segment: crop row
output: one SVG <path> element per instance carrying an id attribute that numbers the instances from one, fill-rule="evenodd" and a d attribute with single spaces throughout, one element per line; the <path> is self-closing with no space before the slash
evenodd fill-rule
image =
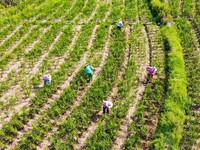
<path id="1" fill-rule="evenodd" d="M 11 7 L 4 9 L 1 10 L 2 13 L 0 14 L 2 15 L 1 17 L 2 19 L 4 15 L 5 18 L 18 15 L 20 15 L 18 14 L 23 12 L 27 9 L 27 5 L 29 5 L 29 9 L 35 7 L 39 6 L 40 5 L 45 1 L 41 0 L 36 0 L 36 2 L 35 0 L 33 4 L 33 1 L 26 1 L 22 3 L 19 3 L 17 7 Z"/>
<path id="2" fill-rule="evenodd" d="M 27 80 L 29 81 L 30 79 L 28 78 L 23 80 L 22 85 L 21 83 L 22 88 L 25 88 L 28 93 L 27 93 L 29 96 L 30 92 L 27 91 L 27 87 L 28 85 L 28 89 L 31 89 L 32 87 L 32 85 L 34 85 L 36 86 L 40 79 L 41 74 L 42 73 L 44 72 L 45 68 L 47 70 L 52 65 L 50 64 L 46 65 L 48 61 L 49 61 L 52 56 L 53 52 L 55 55 L 55 53 L 59 54 L 63 54 L 64 51 L 62 50 L 66 50 L 64 46 L 66 46 L 66 41 L 64 42 L 63 38 L 68 38 L 71 32 L 70 30 L 72 29 L 72 25 L 70 25 L 70 27 L 65 29 L 64 33 L 65 31 L 66 35 L 69 31 L 68 36 L 63 35 L 61 38 L 62 38 L 58 44 L 56 44 L 52 51 L 48 52 L 50 53 L 48 57 L 46 58 L 45 56 L 45 59 L 41 66 L 39 70 L 40 70 L 41 73 L 38 74 L 36 75 L 38 76 L 33 77 L 30 82 L 30 83 L 32 83 L 27 85 Z M 35 50 L 36 48 L 40 50 L 44 43 L 50 43 L 48 42 L 50 35 L 49 37 L 48 33 L 51 34 L 52 30 L 51 28 L 44 36 L 46 37 L 42 37 L 39 43 L 37 43 L 33 49 L 27 54 L 25 54 L 25 56 L 24 60 L 29 62 L 29 57 L 26 56 L 28 56 L 36 58 L 36 55 L 39 56 L 39 55 L 35 54 L 36 50 Z M 38 63 L 37 64 L 34 64 L 34 62 L 37 62 L 35 61 L 29 63 L 31 68 L 33 67 L 32 63 L 33 64 L 35 69 Z M 56 25 L 55 28 L 56 30 L 60 30 L 59 23 L 56 28 Z M 29 70 L 27 68 L 25 71 L 21 70 L 21 72 L 25 73 Z M 23 58 L 22 55 L 24 53 L 19 53 L 21 54 L 19 58 Z M 49 53 L 45 52 L 42 56 L 46 55 Z M 50 46 L 48 46 L 45 45 L 46 49 Z M 41 40 L 44 40 L 43 39 L 48 41 L 46 42 Z M 18 79 L 21 79 L 22 75 L 20 78 L 19 76 Z M 41 59 L 40 57 L 40 62 L 42 62 Z M 70 39 L 69 37 L 68 42 Z M 20 50 L 20 46 L 19 49 L 17 50 Z M 26 73 L 25 76 L 27 77 Z M 35 53 L 34 54 L 34 55 L 31 54 Z M 10 79 L 7 80 L 10 81 Z M 6 81 L 5 84 L 7 83 Z M 60 44 L 60 48 L 59 46 Z M 21 75 L 23 74 L 19 74 Z M 31 53 L 32 52 L 34 53 Z"/>
<path id="3" fill-rule="evenodd" d="M 35 97 L 31 100 L 31 105 L 32 107 L 28 110 L 24 112 L 18 117 L 15 117 L 19 115 L 14 115 L 10 122 L 3 126 L 2 130 L 4 130 L 4 126 L 8 126 L 13 124 L 9 124 L 16 121 L 13 120 L 19 120 L 24 123 L 26 123 L 28 120 L 28 118 L 32 118 L 34 115 L 34 114 L 39 112 L 40 111 L 40 107 L 37 106 L 41 106 L 45 104 L 45 101 L 47 101 L 50 95 L 52 95 L 57 88 L 58 85 L 60 84 L 59 81 L 62 82 L 66 77 L 65 69 L 62 68 L 69 68 L 72 64 L 72 62 L 70 66 L 69 65 L 69 64 L 65 62 L 65 63 L 61 65 L 61 67 L 58 71 L 51 75 L 54 81 L 53 80 L 51 87 L 44 88 L 37 92 Z M 71 57 L 71 59 L 74 59 L 74 57 Z M 14 130 L 19 129 L 21 128 L 17 128 Z M 26 115 L 27 115 L 27 117 L 23 116 Z M 74 52 L 73 50 L 71 53 Z M 7 136 L 9 135 L 8 133 Z M 47 96 L 48 94 L 49 96 Z M 77 59 L 77 56 L 76 57 Z M 21 117 L 23 118 L 20 118 Z"/>
<path id="4" fill-rule="evenodd" d="M 195 145 L 196 141 L 199 136 L 199 132 L 200 132 L 199 128 L 200 116 L 198 113 L 198 109 L 200 106 L 199 100 L 200 98 L 199 94 L 200 92 L 199 84 L 200 86 L 200 75 L 199 68 L 200 58 L 198 54 L 198 41 L 196 41 L 194 34 L 192 31 L 192 25 L 186 20 L 188 19 L 180 18 L 176 20 L 176 21 L 179 33 L 181 39 L 181 43 L 183 47 L 184 57 L 186 70 L 187 72 L 187 78 L 188 84 L 187 88 L 188 92 L 188 96 L 191 101 L 191 105 L 187 111 L 187 119 L 185 124 L 185 128 L 183 134 L 183 138 L 180 145 L 182 149 L 189 149 L 194 145 Z"/>
<path id="5" fill-rule="evenodd" d="M 125 1 L 125 4 L 124 17 L 125 20 L 130 21 L 130 23 L 138 21 L 137 20 L 137 14 L 138 16 L 137 7 L 137 0 L 130 1 L 130 0 L 129 1 Z"/>
<path id="6" fill-rule="evenodd" d="M 188 1 L 183 1 L 182 12 L 182 18 L 179 18 L 175 20 L 178 28 L 180 39 L 181 37 L 181 44 L 183 47 L 183 49 L 185 65 L 187 80 L 187 92 L 188 98 L 191 102 L 190 106 L 186 111 L 187 116 L 186 120 L 184 124 L 184 129 L 182 134 L 182 138 L 181 142 L 179 146 L 183 149 L 189 149 L 193 148 L 195 149 L 196 142 L 199 137 L 198 129 L 199 123 L 199 115 L 198 111 L 199 107 L 199 103 L 198 101 L 199 97 L 198 92 L 199 94 L 199 81 L 198 76 L 199 76 L 198 72 L 199 68 L 199 57 L 198 53 L 199 47 L 199 39 L 198 41 L 199 35 L 199 14 L 198 16 L 199 10 L 199 4 L 197 1 L 193 0 L 186 0 Z M 190 24 L 186 18 L 190 19 Z M 175 7 L 174 10 L 176 10 Z M 196 131 L 198 132 L 193 132 Z"/>
<path id="7" fill-rule="evenodd" d="M 67 147 L 68 148 L 72 148 L 75 143 L 78 141 L 74 140 L 83 133 L 88 128 L 96 114 L 101 108 L 101 104 L 103 99 L 105 99 L 114 83 L 114 82 L 117 78 L 118 71 L 122 64 L 124 52 L 123 54 L 124 44 L 121 40 L 119 39 L 124 37 L 122 36 L 118 36 L 124 33 L 122 32 L 121 34 L 119 30 L 113 28 L 112 40 L 111 38 L 112 43 L 110 45 L 110 52 L 107 59 L 106 64 L 103 66 L 102 71 L 96 81 L 94 81 L 93 86 L 89 88 L 85 95 L 82 99 L 81 105 L 77 106 L 79 107 L 74 108 L 70 114 L 62 124 L 60 124 L 58 128 L 59 128 L 57 133 L 51 138 L 52 146 L 52 147 L 57 148 L 55 147 L 63 148 Z"/>
<path id="8" fill-rule="evenodd" d="M 124 71 L 122 77 L 122 78 L 118 83 L 118 90 L 116 94 L 112 99 L 114 106 L 112 109 L 112 113 L 108 116 L 105 117 L 103 122 L 99 122 L 99 124 L 94 133 L 90 136 L 86 142 L 86 149 L 92 147 L 92 148 L 97 147 L 101 148 L 102 149 L 111 149 L 114 143 L 116 145 L 120 143 L 115 142 L 116 138 L 117 138 L 119 133 L 118 132 L 122 123 L 127 121 L 123 119 L 126 118 L 129 108 L 133 102 L 133 98 L 135 93 L 135 89 L 138 85 L 139 82 L 137 82 L 140 75 L 140 73 L 135 71 L 137 71 L 143 65 L 143 61 L 145 61 L 145 59 L 140 61 L 141 62 L 137 62 L 141 55 L 141 59 L 145 56 L 140 54 L 142 50 L 144 45 L 139 42 L 138 43 L 135 41 L 138 37 L 136 39 L 135 34 L 137 32 L 133 32 L 133 30 L 137 30 L 137 25 L 136 25 L 132 27 L 131 26 L 130 35 L 130 39 L 128 40 L 127 47 L 125 47 L 129 49 L 128 54 L 128 62 L 127 66 L 124 66 Z M 133 77 L 132 74 L 136 74 Z"/>
<path id="9" fill-rule="evenodd" d="M 56 3 L 57 2 L 51 3 L 53 2 L 49 3 L 39 3 L 42 1 L 38 0 L 40 1 L 35 1 L 36 6 L 31 7 L 31 4 L 28 8 L 27 5 L 27 3 L 25 3 L 18 7 L 14 8 L 13 7 L 13 11 L 7 10 L 1 14 L 5 15 L 4 16 L 2 20 L 1 18 L 0 25 L 2 27 L 4 26 L 12 23 L 13 24 L 18 24 L 22 19 L 22 17 L 25 21 L 25 19 L 29 20 L 34 19 L 32 18 L 40 14 L 41 12 L 44 8 L 48 8 L 53 10 L 52 7 L 54 3 Z M 37 4 L 38 2 L 38 6 Z"/>
<path id="10" fill-rule="evenodd" d="M 83 84 L 86 84 L 86 79 L 84 82 L 83 80 L 79 73 L 83 74 L 83 68 L 81 68 L 81 72 L 78 72 L 74 79 L 72 80 L 69 88 L 65 89 L 63 89 L 64 91 L 65 92 L 61 93 L 61 97 L 55 100 L 51 106 L 50 108 L 49 108 L 44 112 L 40 115 L 39 120 L 35 123 L 34 124 L 32 129 L 23 135 L 25 136 L 19 141 L 19 145 L 20 149 L 25 148 L 31 146 L 33 146 L 43 139 L 49 131 L 51 131 L 53 126 L 62 114 L 64 114 L 64 113 L 68 107 L 73 104 L 73 100 L 77 94 L 75 91 L 71 91 L 68 89 L 71 89 L 71 86 L 76 88 L 78 91 L 79 87 Z M 86 28 L 85 27 L 84 32 L 87 31 L 87 32 L 91 30 L 93 26 L 88 26 L 88 28 Z M 85 36 L 82 40 L 84 40 L 88 41 L 86 38 L 88 39 L 89 36 Z M 80 76 L 82 80 L 80 81 L 77 80 L 77 78 L 80 78 Z M 45 127 L 48 127 L 47 126 L 52 128 L 50 129 Z M 31 140 L 30 141 L 30 136 L 33 139 Z M 90 32 L 87 34 L 90 35 Z M 78 50 L 77 48 L 76 52 L 77 54 L 77 50 Z M 44 119 L 45 121 L 45 122 L 43 121 Z M 64 102 L 65 100 L 65 104 Z M 42 121 L 42 125 L 41 123 Z"/>
<path id="11" fill-rule="evenodd" d="M 135 72 L 144 65 L 145 60 L 144 58 L 146 54 L 143 51 L 144 46 L 142 42 L 136 41 L 138 42 L 134 41 L 138 38 L 134 36 L 137 31 L 138 26 L 137 25 L 132 27 L 130 31 L 126 29 L 126 33 L 127 35 L 129 31 L 130 33 L 130 40 L 126 39 L 128 40 L 127 47 L 125 47 L 131 50 L 127 52 L 126 52 L 128 56 L 127 55 L 128 62 L 127 67 L 125 63 L 122 69 L 121 67 L 121 71 L 125 70 L 124 71 L 122 77 L 122 79 L 116 82 L 117 88 L 118 89 L 116 95 L 113 96 L 115 97 L 111 97 L 111 101 L 113 101 L 114 105 L 112 109 L 112 114 L 108 116 L 102 117 L 97 120 L 93 121 L 98 125 L 94 125 L 90 124 L 96 128 L 93 134 L 87 139 L 86 144 L 84 148 L 88 149 L 89 148 L 95 149 L 97 147 L 100 149 L 111 149 L 114 143 L 115 146 L 119 144 L 120 147 L 120 144 L 117 138 L 122 136 L 123 135 L 118 135 L 118 131 L 121 126 L 122 123 L 127 121 L 125 119 L 129 120 L 127 116 L 126 118 L 129 108 L 133 102 L 133 97 L 135 92 L 136 92 L 134 88 L 138 85 L 137 79 L 135 78 L 139 78 L 140 74 L 138 74 L 140 72 Z M 132 76 L 132 74 L 136 74 L 137 75 Z M 140 71 L 144 72 L 144 69 Z M 99 112 L 96 116 L 97 118 L 98 116 Z M 137 30 L 135 31 L 133 33 L 133 30 Z"/>
<path id="12" fill-rule="evenodd" d="M 45 90 L 39 91 L 37 94 L 40 95 L 38 93 L 42 93 L 43 92 L 41 91 L 45 92 L 44 91 Z M 84 44 L 84 42 L 80 42 L 79 45 L 80 43 Z M 71 55 L 73 56 L 77 58 L 77 56 Z M 60 79 L 62 76 L 59 76 Z M 77 49 L 79 47 L 75 48 L 77 47 L 74 48 Z M 34 107 L 36 106 L 38 105 L 34 105 Z M 41 98 L 42 99 L 40 96 L 39 100 Z M 34 99 L 36 99 L 35 97 Z M 86 29 L 86 31 L 87 31 L 87 30 Z M 83 37 L 83 36 L 82 35 L 82 37 Z M 77 43 L 77 45 L 78 45 L 78 44 Z M 73 61 L 72 60 L 72 62 L 73 62 Z M 68 65 L 68 67 L 69 67 L 69 66 Z M 62 69 L 63 69 L 63 68 L 62 67 Z M 44 95 L 43 94 L 43 96 L 44 96 Z M 43 98 L 43 100 L 44 100 L 44 99 Z M 37 103 L 38 103 L 38 102 L 37 101 Z M 44 104 L 44 103 L 43 102 L 43 104 Z M 33 109 L 32 108 L 32 110 L 33 110 Z"/>
<path id="13" fill-rule="evenodd" d="M 159 33 L 159 28 L 154 25 L 148 25 L 146 26 L 150 47 L 150 64 L 151 66 L 155 66 L 157 68 L 156 79 L 152 78 L 153 79 L 148 79 L 148 83 L 146 87 L 145 88 L 144 94 L 142 99 L 139 103 L 135 113 L 134 115 L 133 122 L 130 126 L 129 128 L 127 140 L 124 145 L 125 150 L 126 149 L 131 149 L 136 147 L 139 148 L 145 149 L 149 149 L 152 138 L 157 126 L 158 118 L 160 111 L 161 107 L 163 104 L 164 95 L 165 79 L 164 64 L 165 66 L 164 53 L 163 42 L 161 37 L 161 33 Z"/>
<path id="14" fill-rule="evenodd" d="M 165 102 L 163 109 L 163 112 L 161 112 L 161 117 L 158 123 L 158 127 L 155 133 L 152 146 L 157 149 L 169 148 L 173 148 L 177 149 L 178 148 L 183 130 L 183 126 L 186 118 L 185 112 L 188 108 L 189 104 L 189 101 L 187 97 L 187 85 L 185 68 L 182 49 L 176 27 L 172 26 L 171 27 L 163 26 L 162 29 L 163 38 L 165 42 L 165 48 L 167 52 L 167 73 L 168 71 L 167 86 L 168 84 Z M 157 0 L 150 1 L 152 11 L 157 18 L 162 18 L 165 12 L 167 16 L 171 16 L 165 8 L 163 3 Z"/>

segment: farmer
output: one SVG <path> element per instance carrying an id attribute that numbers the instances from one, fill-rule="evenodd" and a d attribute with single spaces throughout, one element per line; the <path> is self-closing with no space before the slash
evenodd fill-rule
<path id="1" fill-rule="evenodd" d="M 147 68 L 147 72 L 148 76 L 153 77 L 155 74 L 157 70 L 156 67 L 154 67 L 148 66 Z"/>
<path id="2" fill-rule="evenodd" d="M 47 82 L 50 83 L 51 83 L 51 76 L 52 75 L 48 74 L 43 76 L 44 84 L 45 86 Z"/>
<path id="3" fill-rule="evenodd" d="M 119 22 L 115 25 L 120 29 L 122 27 L 123 27 L 124 22 L 122 21 Z"/>
<path id="4" fill-rule="evenodd" d="M 87 63 L 85 66 L 85 70 L 88 75 L 92 81 L 93 79 L 93 73 L 92 75 L 93 71 L 92 73 L 93 67 L 88 65 Z"/>
<path id="5" fill-rule="evenodd" d="M 105 100 L 107 101 L 103 101 L 102 105 L 103 103 L 103 113 L 104 115 L 107 110 L 107 113 L 109 113 L 109 109 L 111 109 L 113 105 L 112 102 Z"/>

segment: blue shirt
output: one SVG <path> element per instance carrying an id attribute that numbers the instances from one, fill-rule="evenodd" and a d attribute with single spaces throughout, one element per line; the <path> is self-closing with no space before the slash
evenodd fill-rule
<path id="1" fill-rule="evenodd" d="M 92 73 L 92 66 L 87 66 L 85 69 L 85 70 L 87 74 Z"/>
<path id="2" fill-rule="evenodd" d="M 122 24 L 124 23 L 121 22 L 117 23 L 118 28 L 119 27 L 122 27 L 124 25 Z"/>

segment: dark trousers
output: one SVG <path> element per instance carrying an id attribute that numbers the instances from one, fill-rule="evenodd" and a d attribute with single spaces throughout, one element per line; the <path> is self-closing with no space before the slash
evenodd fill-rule
<path id="1" fill-rule="evenodd" d="M 44 80 L 44 84 L 45 86 L 47 82 L 50 83 L 50 81 L 48 80 Z"/>
<path id="2" fill-rule="evenodd" d="M 105 114 L 106 110 L 108 114 L 109 112 L 109 108 L 107 107 L 103 107 L 103 114 Z"/>

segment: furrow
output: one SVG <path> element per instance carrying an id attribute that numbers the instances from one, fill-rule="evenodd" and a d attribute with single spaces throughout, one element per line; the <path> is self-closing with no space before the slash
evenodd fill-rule
<path id="1" fill-rule="evenodd" d="M 128 128 L 129 126 L 132 122 L 132 116 L 133 116 L 136 109 L 136 107 L 138 103 L 142 98 L 142 95 L 144 91 L 144 86 L 141 82 L 139 86 L 137 89 L 137 91 L 135 99 L 133 104 L 131 103 L 129 107 L 128 113 L 127 114 L 124 118 L 124 123 L 120 126 L 120 130 L 118 132 L 118 136 L 116 140 L 114 142 L 113 149 L 122 149 L 122 147 L 127 137 L 128 133 Z M 146 63 L 144 64 L 140 64 L 140 66 L 138 74 L 140 74 L 140 81 L 145 81 L 146 79 L 147 74 L 145 68 L 148 66 L 149 62 L 149 52 L 150 48 L 149 47 L 149 43 L 147 43 L 146 46 L 145 51 L 146 49 Z M 146 41 L 148 41 L 147 34 L 144 28 L 143 28 L 142 32 L 144 33 L 144 38 L 145 36 Z M 134 93 L 130 92 L 130 98 L 132 93 L 133 94 Z"/>
<path id="2" fill-rule="evenodd" d="M 5 72 L 1 72 L 1 77 L 2 81 L 5 81 L 7 77 L 8 79 L 8 74 L 15 70 L 17 74 L 19 71 L 20 70 L 24 68 L 19 66 L 22 64 L 23 60 L 21 57 L 19 60 L 15 58 L 14 61 L 12 61 L 8 62 L 7 66 L 5 67 L 8 68 Z M 16 47 L 17 50 L 17 46 L 14 48 L 14 52 Z M 33 26 L 35 27 L 38 25 Z M 20 44 L 19 42 L 18 46 Z"/>
<path id="3" fill-rule="evenodd" d="M 48 51 L 44 54 L 42 55 L 39 61 L 35 64 L 33 68 L 30 72 L 31 75 L 33 75 L 37 73 L 39 69 L 39 65 L 41 65 L 41 64 L 46 57 L 47 57 L 49 53 L 53 48 L 56 42 L 58 42 L 59 39 L 63 32 L 61 30 L 60 32 L 57 36 L 54 41 L 50 46 Z M 28 77 L 28 76 L 29 75 L 25 76 Z"/>
<path id="4" fill-rule="evenodd" d="M 108 36 L 108 38 L 106 42 L 103 54 L 103 57 L 101 63 L 99 67 L 95 69 L 93 76 L 93 81 L 88 84 L 86 88 L 84 88 L 84 89 L 76 99 L 73 105 L 70 109 L 66 111 L 64 115 L 59 118 L 57 122 L 60 123 L 64 121 L 67 115 L 69 115 L 71 112 L 71 110 L 79 105 L 82 98 L 86 93 L 88 89 L 92 86 L 94 80 L 96 79 L 102 68 L 102 65 L 103 67 L 108 56 L 109 48 L 110 37 L 112 28 L 112 26 L 110 26 Z M 48 135 L 44 140 L 37 148 L 40 149 L 44 149 L 42 148 L 50 146 L 50 141 L 48 140 L 49 138 L 50 137 L 54 135 L 54 134 L 58 129 L 58 124 Z M 91 39 L 94 39 L 93 34 Z M 88 48 L 90 47 L 92 46 L 88 46 Z"/>
<path id="5" fill-rule="evenodd" d="M 55 63 L 52 64 L 52 68 L 50 69 L 54 70 L 52 69 L 58 70 L 59 69 L 61 64 L 65 61 L 66 57 L 67 59 L 70 53 L 70 51 L 68 51 L 63 55 L 65 56 L 60 57 L 56 57 L 54 58 L 55 62 Z M 81 31 L 82 26 L 78 25 L 75 27 L 75 30 L 76 32 L 73 38 L 71 43 L 67 49 L 70 49 L 68 50 L 72 49 L 72 48 L 74 45 L 78 37 L 79 33 L 80 29 Z M 46 71 L 45 75 L 47 73 Z"/>
<path id="6" fill-rule="evenodd" d="M 197 27 L 192 23 L 194 31 L 195 37 L 196 38 L 198 42 L 197 49 L 197 55 L 198 53 L 200 57 L 200 52 L 199 54 L 200 50 L 200 33 Z"/>
<path id="7" fill-rule="evenodd" d="M 62 31 L 60 31 L 54 41 L 50 46 L 47 52 L 44 53 L 40 58 L 40 59 L 29 72 L 24 78 L 26 78 L 30 75 L 32 75 L 32 76 L 38 72 L 39 66 L 40 64 L 41 66 L 42 61 L 46 58 L 48 54 L 53 48 L 55 44 L 59 39 L 62 33 Z M 19 85 L 10 88 L 10 90 L 6 92 L 5 97 L 4 95 L 1 99 L 2 101 L 6 101 L 7 97 L 10 97 L 12 95 L 16 95 L 18 91 L 19 91 L 21 90 L 20 85 L 20 83 L 17 84 Z"/>
<path id="8" fill-rule="evenodd" d="M 97 9 L 98 9 L 99 6 L 98 3 L 90 16 L 87 21 L 87 23 L 91 21 L 91 20 L 95 14 Z"/>
<path id="9" fill-rule="evenodd" d="M 79 64 L 77 65 L 75 70 L 69 78 L 61 85 L 60 90 L 57 91 L 52 97 L 52 98 L 48 100 L 47 104 L 42 107 L 41 108 L 42 111 L 39 113 L 42 114 L 46 110 L 51 107 L 51 103 L 54 102 L 55 99 L 60 97 L 60 95 L 63 91 L 63 89 L 64 89 L 70 85 L 70 83 L 80 69 L 86 62 L 86 60 L 88 56 L 88 52 L 87 51 L 81 59 Z M 34 118 L 29 120 L 29 121 L 25 127 L 23 131 L 19 132 L 18 137 L 17 135 L 16 141 L 15 139 L 11 146 L 8 147 L 8 149 L 9 149 L 16 146 L 20 140 L 20 138 L 24 135 L 25 131 L 26 133 L 27 131 L 32 129 L 32 124 L 33 124 L 39 119 L 40 115 L 39 114 L 34 117 Z M 93 41 L 95 32 L 96 32 L 97 28 L 97 25 L 93 30 L 93 32 L 91 38 L 89 42 Z M 91 47 L 92 45 L 92 44 L 90 45 Z M 90 48 L 89 46 L 87 47 Z M 58 122 L 60 122 L 59 120 Z"/>
<path id="10" fill-rule="evenodd" d="M 72 5 L 71 6 L 64 14 L 66 14 L 71 11 L 75 4 L 77 0 L 74 0 Z M 62 18 L 65 16 L 61 16 L 61 17 L 55 20 L 55 21 L 59 22 L 64 19 Z"/>
<path id="11" fill-rule="evenodd" d="M 9 35 L 8 35 L 1 41 L 0 42 L 0 46 L 4 44 L 3 43 L 15 34 L 22 26 L 22 24 L 20 24 L 20 25 L 16 27 L 14 31 Z"/>
<path id="12" fill-rule="evenodd" d="M 117 93 L 118 89 L 118 84 L 119 82 L 122 78 L 122 76 L 125 70 L 128 63 L 129 55 L 129 45 L 127 44 L 125 51 L 124 62 L 123 61 L 123 66 L 120 71 L 118 77 L 118 78 L 113 87 L 111 90 L 110 94 L 109 95 L 106 100 L 111 101 L 112 103 L 114 95 Z M 78 140 L 78 144 L 73 148 L 77 149 L 83 149 L 85 145 L 85 143 L 89 136 L 94 133 L 95 130 L 98 126 L 98 119 L 96 122 L 92 122 L 90 126 L 81 136 Z M 128 44 L 129 35 L 130 35 L 130 31 L 129 27 L 126 27 L 126 38 Z M 98 112 L 96 116 L 100 116 L 102 115 L 102 111 Z M 103 121 L 103 125 L 105 122 L 106 121 Z"/>
<path id="13" fill-rule="evenodd" d="M 18 83 L 16 86 L 12 86 L 9 91 L 5 92 L 3 96 L 2 98 L 1 96 L 1 101 L 5 101 L 6 103 L 7 98 L 14 94 L 14 95 L 18 94 L 19 91 L 19 94 L 21 90 L 22 90 L 20 86 L 20 83 L 22 82 Z M 5 120 L 5 121 L 9 121 L 10 120 L 12 116 L 14 111 L 16 110 L 16 112 L 19 112 L 22 107 L 26 105 L 27 106 L 31 98 L 29 97 L 28 99 L 24 100 L 23 101 L 23 102 L 19 104 L 14 107 L 14 110 L 10 111 L 9 112 L 6 117 Z M 57 36 L 52 44 L 51 44 L 49 48 L 50 50 L 43 55 L 42 54 L 42 59 L 46 59 L 45 58 L 48 54 L 48 53 L 53 47 L 58 40 L 61 35 L 62 32 L 60 32 Z M 24 77 L 26 78 L 31 74 L 32 76 L 37 73 L 38 68 L 35 67 Z M 37 67 L 41 64 L 42 61 L 40 60 L 38 61 L 41 61 L 39 65 L 39 63 L 35 64 L 37 65 Z M 0 123 L 0 129 L 2 126 L 3 122 Z M 32 97 L 35 95 L 32 93 L 31 97 Z M 35 71 L 32 70 L 35 69 Z M 20 65 L 19 62 L 18 64 Z M 22 96 L 21 94 L 20 96 Z"/>
<path id="14" fill-rule="evenodd" d="M 103 22 L 105 22 L 110 14 L 110 11 L 108 11 L 105 15 L 105 19 L 104 17 Z"/>
<path id="15" fill-rule="evenodd" d="M 50 25 L 50 27 L 44 28 L 42 33 L 40 35 L 31 45 L 27 47 L 24 51 L 27 53 L 34 48 L 35 45 L 40 41 L 42 37 L 51 27 Z"/>
<path id="16" fill-rule="evenodd" d="M 12 144 L 13 145 L 8 146 L 7 150 L 8 149 L 11 149 L 15 147 L 17 145 L 20 140 L 20 139 L 24 134 L 26 132 L 32 129 L 32 124 L 36 122 L 39 118 L 40 116 L 38 113 L 34 118 L 29 120 L 27 124 L 26 126 L 25 124 L 24 130 L 23 130 L 19 132 L 18 131 L 18 135 Z M 73 78 L 80 69 L 82 65 L 86 63 L 86 60 L 88 53 L 85 53 L 85 54 L 82 58 L 80 62 L 81 62 L 81 63 L 77 65 L 76 69 L 73 73 L 64 83 L 61 87 L 61 89 L 65 88 L 69 85 Z M 47 104 L 42 107 L 41 108 L 42 111 L 40 113 L 42 114 L 46 109 L 50 107 L 52 102 L 53 102 L 55 98 L 59 98 L 59 97 L 62 92 L 62 90 L 60 90 L 56 92 L 52 97 L 53 98 L 49 100 Z"/>
<path id="17" fill-rule="evenodd" d="M 73 21 L 77 21 L 78 17 L 79 18 L 81 14 L 80 12 L 72 21 L 73 23 Z M 84 4 L 83 9 L 87 6 L 88 0 L 86 0 Z M 80 23 L 80 20 L 79 21 Z M 70 22 L 70 21 L 69 20 L 69 22 Z"/>
<path id="18" fill-rule="evenodd" d="M 8 121 L 10 120 L 14 112 L 16 113 L 20 112 L 21 108 L 25 106 L 29 105 L 30 99 L 35 96 L 35 93 L 31 93 L 31 96 L 28 98 L 24 100 L 15 106 L 14 105 L 14 110 L 10 111 L 9 112 L 6 116 L 6 119 L 4 120 Z M 59 59 L 59 61 L 55 61 L 59 63 L 54 64 L 55 67 L 55 65 L 59 67 L 54 69 L 58 70 L 59 69 L 61 64 L 64 62 L 67 57 L 68 57 L 69 53 L 68 52 L 63 55 L 65 56 L 61 58 L 61 59 L 57 57 L 57 58 L 54 59 Z M 68 49 L 71 49 L 75 43 L 77 36 L 78 38 L 78 33 L 73 39 L 71 44 Z M 80 30 L 82 26 L 78 25 L 77 27 L 77 31 L 79 31 Z M 38 65 L 42 63 L 36 63 L 38 64 L 36 68 L 35 66 L 35 70 L 38 70 L 39 66 Z M 33 71 L 34 69 L 31 70 L 32 74 L 36 74 L 37 71 Z M 17 86 L 16 89 L 18 88 L 19 90 L 20 86 Z M 0 125 L 0 129 L 2 126 L 2 122 Z M 87 3 L 85 1 L 85 7 Z M 30 73 L 27 75 L 26 76 L 27 78 Z M 7 94 L 9 93 L 8 91 Z M 40 86 L 42 86 L 41 84 Z M 13 92 L 13 89 L 12 90 Z"/>
<path id="19" fill-rule="evenodd" d="M 12 53 L 13 50 L 26 38 L 31 32 L 34 27 L 37 27 L 35 26 L 31 26 L 28 32 L 18 41 L 13 45 L 6 50 L 6 54 L 11 53 Z M 12 71 L 10 70 L 10 68 L 8 72 Z M 1 58 L 0 62 L 2 60 Z"/>
<path id="20" fill-rule="evenodd" d="M 51 19 L 49 16 L 47 19 L 43 20 L 40 21 L 42 22 L 48 22 L 46 21 L 55 22 L 53 23 L 57 22 L 61 22 L 61 20 L 62 20 L 64 16 L 62 16 L 60 17 L 55 20 L 51 20 Z M 71 11 L 71 10 L 74 6 L 76 2 L 76 0 L 74 0 L 72 4 L 69 9 L 66 10 L 64 14 L 66 14 Z M 58 8 L 51 16 L 55 15 L 58 11 L 60 11 Z M 62 6 L 61 5 L 61 7 L 62 7 Z"/>

